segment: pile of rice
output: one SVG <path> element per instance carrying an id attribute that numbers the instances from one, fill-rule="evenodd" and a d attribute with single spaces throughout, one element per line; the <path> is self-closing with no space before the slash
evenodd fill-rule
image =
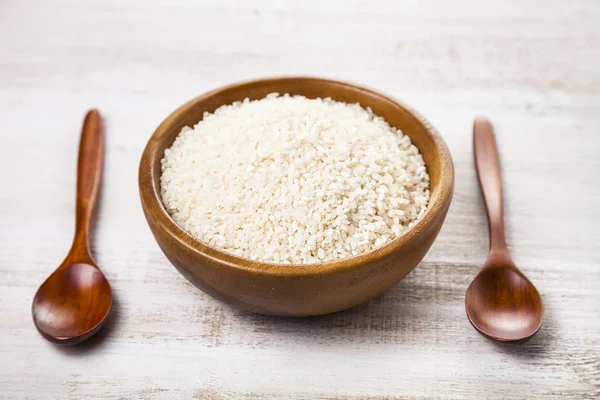
<path id="1" fill-rule="evenodd" d="M 341 259 L 372 251 L 401 235 L 424 213 L 429 199 L 429 176 L 422 156 L 406 135 L 358 104 L 348 104 L 328 99 L 311 99 L 274 93 L 261 100 L 238 102 L 218 108 L 213 114 L 205 113 L 203 119 L 192 128 L 184 127 L 171 147 L 165 151 L 162 161 L 161 196 L 166 209 L 176 223 L 199 240 L 211 246 L 247 259 L 284 264 L 304 264 Z"/>

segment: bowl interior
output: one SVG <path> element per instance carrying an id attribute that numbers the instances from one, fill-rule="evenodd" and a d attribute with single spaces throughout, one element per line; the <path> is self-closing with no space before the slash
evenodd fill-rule
<path id="1" fill-rule="evenodd" d="M 160 187 L 161 161 L 165 149 L 170 147 L 183 127 L 192 126 L 202 119 L 204 112 L 214 112 L 218 107 L 248 98 L 252 100 L 263 98 L 274 91 L 281 94 L 302 95 L 308 98 L 329 98 L 348 103 L 359 103 L 363 107 L 370 107 L 376 115 L 381 116 L 391 125 L 403 131 L 423 155 L 430 178 L 430 200 L 426 211 L 416 224 L 399 237 L 375 251 L 383 256 L 407 241 L 410 236 L 418 234 L 442 205 L 448 206 L 452 192 L 454 176 L 452 163 L 448 149 L 436 130 L 417 113 L 393 99 L 372 90 L 347 83 L 317 78 L 297 78 L 293 77 L 258 80 L 223 87 L 196 98 L 185 104 L 170 115 L 156 130 L 144 152 L 140 166 L 140 189 L 144 199 L 145 184 L 142 180 L 142 168 L 151 168 L 149 175 L 152 203 L 158 202 L 162 212 L 159 218 L 164 219 L 166 214 L 169 221 L 161 225 L 175 231 L 178 238 L 207 255 L 236 266 L 243 262 L 256 265 L 278 265 L 247 260 L 213 249 L 188 235 L 172 221 L 164 209 L 160 196 Z M 342 260 L 336 260 L 322 264 L 335 264 Z M 359 262 L 362 255 L 353 257 Z"/>

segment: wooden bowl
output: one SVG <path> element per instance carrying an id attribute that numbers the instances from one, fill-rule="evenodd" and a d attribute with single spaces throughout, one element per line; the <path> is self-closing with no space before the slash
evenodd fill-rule
<path id="1" fill-rule="evenodd" d="M 164 120 L 151 137 L 143 153 L 139 169 L 139 188 L 143 209 L 150 228 L 161 249 L 173 265 L 190 281 L 207 293 L 221 300 L 251 311 L 279 316 L 307 316 L 331 313 L 355 306 L 381 294 L 405 277 L 422 259 L 432 244 L 442 225 L 451 202 L 454 182 L 453 164 L 447 146 L 434 128 L 418 114 L 390 97 L 366 88 L 338 81 L 306 77 L 286 77 L 257 80 L 230 85 L 210 92 L 194 99 L 180 107 Z M 408 135 L 423 155 L 430 177 L 430 202 L 424 214 L 411 229 L 398 238 L 374 251 L 342 260 L 306 265 L 283 265 L 247 260 L 218 250 L 199 241 L 180 228 L 170 217 L 163 206 L 160 197 L 161 158 L 183 127 L 192 126 L 202 119 L 204 111 L 212 112 L 220 106 L 247 98 L 260 99 L 273 92 L 301 95 L 311 98 L 326 97 L 349 103 L 359 102 L 363 107 L 368 107 Z"/>

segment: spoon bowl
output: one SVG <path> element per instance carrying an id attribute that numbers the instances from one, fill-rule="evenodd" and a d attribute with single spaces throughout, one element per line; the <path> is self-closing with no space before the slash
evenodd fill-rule
<path id="1" fill-rule="evenodd" d="M 543 304 L 539 292 L 524 274 L 517 268 L 510 255 L 505 241 L 502 204 L 502 190 L 497 150 L 491 123 L 486 118 L 479 118 L 475 120 L 473 136 L 474 144 L 475 162 L 480 184 L 486 207 L 489 222 L 490 240 L 490 254 L 482 269 L 467 289 L 465 300 L 466 313 L 472 325 L 481 333 L 495 340 L 507 342 L 525 341 L 534 335 L 541 327 L 543 318 Z"/>
<path id="2" fill-rule="evenodd" d="M 528 339 L 538 331 L 542 324 L 542 312 L 543 306 L 539 293 L 533 284 L 515 266 L 499 264 L 484 267 L 468 288 L 466 294 L 466 309 L 469 320 L 478 331 L 496 340 L 503 341 L 520 341 Z"/>
<path id="3" fill-rule="evenodd" d="M 92 110 L 86 115 L 82 129 L 79 151 L 77 179 L 76 220 L 75 236 L 72 247 L 64 261 L 46 280 L 37 291 L 32 304 L 32 313 L 35 326 L 43 337 L 52 342 L 65 345 L 77 344 L 89 338 L 100 329 L 106 320 L 112 305 L 112 293 L 110 285 L 92 258 L 89 243 L 89 231 L 100 180 L 103 145 L 103 135 L 101 118 L 98 110 Z"/>
<path id="4" fill-rule="evenodd" d="M 46 339 L 59 344 L 74 344 L 85 340 L 97 332 L 103 325 L 110 311 L 112 303 L 112 294 L 110 284 L 99 269 L 95 265 L 84 263 L 69 263 L 61 266 L 40 286 L 34 298 L 33 305 L 33 314 L 34 322 L 38 330 Z"/>

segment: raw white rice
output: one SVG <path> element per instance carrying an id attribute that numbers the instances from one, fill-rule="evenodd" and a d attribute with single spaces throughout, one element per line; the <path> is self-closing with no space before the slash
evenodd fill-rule
<path id="1" fill-rule="evenodd" d="M 218 108 L 213 114 L 205 113 L 203 119 L 192 128 L 184 127 L 162 160 L 161 195 L 166 209 L 176 223 L 199 240 L 219 249 L 248 259 L 285 264 L 303 264 L 342 259 L 374 250 L 404 233 L 425 211 L 429 198 L 429 176 L 422 156 L 406 135 L 358 104 L 348 104 L 327 99 L 311 99 L 274 93 L 261 100 L 238 102 Z"/>

